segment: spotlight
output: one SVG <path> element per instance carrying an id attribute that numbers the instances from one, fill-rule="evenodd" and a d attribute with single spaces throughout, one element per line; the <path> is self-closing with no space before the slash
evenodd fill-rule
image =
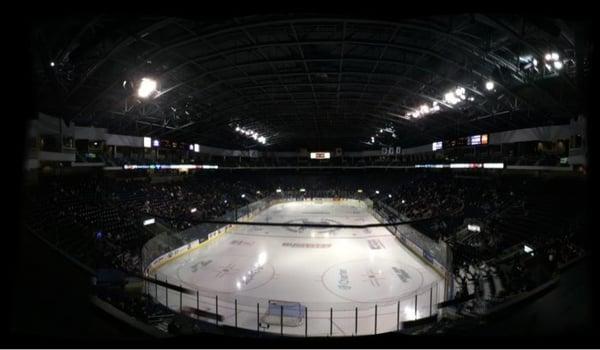
<path id="1" fill-rule="evenodd" d="M 552 55 L 549 53 L 545 55 L 545 59 L 546 61 L 550 61 L 552 59 Z"/>
<path id="2" fill-rule="evenodd" d="M 52 60 L 50 63 L 51 68 L 52 67 L 56 66 L 55 65 L 55 64 Z"/>
<path id="3" fill-rule="evenodd" d="M 555 61 L 554 63 L 554 67 L 558 70 L 562 69 L 563 67 L 563 63 L 560 61 Z"/>
<path id="4" fill-rule="evenodd" d="M 495 85 L 493 81 L 490 81 L 486 82 L 485 86 L 488 91 L 489 91 L 493 90 Z"/>
<path id="5" fill-rule="evenodd" d="M 552 60 L 556 61 L 559 60 L 559 54 L 554 52 L 554 53 L 551 54 L 551 56 Z"/>
<path id="6" fill-rule="evenodd" d="M 157 82 L 155 80 L 147 78 L 143 78 L 138 89 L 138 96 L 142 98 L 148 98 L 152 93 L 156 91 L 157 86 Z"/>

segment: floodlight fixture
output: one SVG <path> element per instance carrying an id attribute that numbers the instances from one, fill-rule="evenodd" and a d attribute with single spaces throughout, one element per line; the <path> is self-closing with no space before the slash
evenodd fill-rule
<path id="1" fill-rule="evenodd" d="M 157 87 L 157 83 L 155 80 L 148 78 L 142 78 L 138 90 L 138 96 L 142 98 L 146 98 L 150 97 L 150 95 L 156 91 Z"/>

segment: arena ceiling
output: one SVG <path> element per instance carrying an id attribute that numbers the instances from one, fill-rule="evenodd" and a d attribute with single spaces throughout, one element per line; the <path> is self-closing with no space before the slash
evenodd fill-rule
<path id="1" fill-rule="evenodd" d="M 38 110 L 86 126 L 107 127 L 113 133 L 149 136 L 230 148 L 285 150 L 341 147 L 347 150 L 423 144 L 452 137 L 532 126 L 566 123 L 580 112 L 581 83 L 577 80 L 589 67 L 587 45 L 580 45 L 576 55 L 579 24 L 560 19 L 472 14 L 392 19 L 306 14 L 203 19 L 139 16 L 97 16 L 37 21 L 31 36 Z M 137 96 L 138 84 L 144 76 L 158 81 L 157 93 L 146 100 Z M 544 70 L 544 55 L 557 52 L 564 66 L 559 70 Z M 268 138 L 265 146 L 235 131 L 236 127 L 251 129 Z M 465 100 L 455 104 L 448 103 L 444 94 L 461 87 L 465 89 Z M 438 111 L 416 117 L 407 115 L 425 105 Z M 535 71 L 526 61 L 533 57 L 540 61 Z M 490 80 L 495 87 L 489 91 L 484 85 Z"/>

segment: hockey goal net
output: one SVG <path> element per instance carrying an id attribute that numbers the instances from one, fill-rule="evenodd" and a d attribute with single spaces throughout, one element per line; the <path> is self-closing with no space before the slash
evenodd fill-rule
<path id="1" fill-rule="evenodd" d="M 268 309 L 262 319 L 263 323 L 271 325 L 281 325 L 291 327 L 295 327 L 299 326 L 303 323 L 305 315 L 305 309 L 300 302 L 295 302 L 276 300 L 269 300 Z"/>

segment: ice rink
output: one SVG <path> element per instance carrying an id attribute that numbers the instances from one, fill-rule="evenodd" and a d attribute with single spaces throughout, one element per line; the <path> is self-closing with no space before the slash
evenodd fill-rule
<path id="1" fill-rule="evenodd" d="M 260 331 L 311 336 L 369 334 L 394 331 L 405 321 L 428 316 L 435 311 L 435 303 L 442 301 L 444 284 L 441 276 L 406 248 L 384 227 L 354 229 L 344 228 L 321 228 L 238 225 L 199 248 L 166 263 L 151 273 L 161 279 L 197 291 L 196 296 L 174 291 L 167 293 L 164 287 L 149 286 L 149 292 L 161 302 L 176 310 L 180 309 L 180 298 L 184 307 L 202 310 L 223 316 L 219 323 Z M 344 224 L 365 224 L 378 223 L 363 204 L 357 201 L 308 201 L 279 203 L 257 214 L 251 221 L 258 222 Z M 282 329 L 279 323 L 267 325 L 264 321 L 270 299 L 298 303 L 306 310 L 306 315 L 299 326 L 286 326 Z"/>

